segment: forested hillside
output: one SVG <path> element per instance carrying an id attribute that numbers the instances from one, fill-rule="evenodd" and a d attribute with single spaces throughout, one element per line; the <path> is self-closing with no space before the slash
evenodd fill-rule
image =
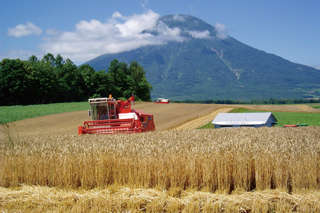
<path id="1" fill-rule="evenodd" d="M 55 57 L 50 52 L 40 60 L 34 55 L 30 57 L 26 62 L 19 59 L 3 59 L 0 63 L 0 105 L 21 105 L 50 103 L 84 101 L 91 97 L 107 97 L 110 93 L 116 98 L 124 97 L 129 98 L 133 92 L 137 99 L 148 101 L 151 99 L 150 94 L 152 87 L 148 82 L 145 76 L 146 71 L 135 61 L 130 62 L 129 66 L 125 63 L 114 59 L 107 70 L 96 71 L 89 65 L 82 65 L 78 67 L 69 59 L 64 60 L 60 53 Z"/>

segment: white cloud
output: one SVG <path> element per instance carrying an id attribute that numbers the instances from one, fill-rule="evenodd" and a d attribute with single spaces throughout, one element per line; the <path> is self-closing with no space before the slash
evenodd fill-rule
<path id="1" fill-rule="evenodd" d="M 113 19 L 120 18 L 123 16 L 117 11 L 113 13 L 112 18 Z"/>
<path id="2" fill-rule="evenodd" d="M 42 30 L 38 27 L 30 22 L 26 22 L 28 23 L 25 25 L 21 25 L 23 24 L 18 25 L 14 28 L 9 28 L 8 31 L 8 36 L 20 37 L 24 36 L 35 35 L 40 35 L 42 32 Z"/>
<path id="3" fill-rule="evenodd" d="M 214 27 L 215 27 L 217 39 L 218 38 L 222 40 L 228 38 L 228 37 L 225 33 L 226 28 L 223 24 L 217 23 L 216 23 Z"/>
<path id="4" fill-rule="evenodd" d="M 206 39 L 210 38 L 210 32 L 207 30 L 201 32 L 199 31 L 192 31 L 190 30 L 185 32 L 189 33 L 193 38 L 198 39 Z"/>
<path id="5" fill-rule="evenodd" d="M 144 30 L 150 30 L 155 26 L 157 21 L 160 18 L 159 14 L 153 12 L 153 11 L 150 10 L 145 13 L 141 15 L 134 15 L 130 17 L 117 16 L 119 17 L 117 18 L 126 21 L 123 23 L 117 23 L 116 22 L 115 27 L 119 29 L 121 34 L 124 36 L 130 36 L 135 35 L 140 33 Z"/>
<path id="6" fill-rule="evenodd" d="M 145 10 L 146 8 L 146 6 L 148 2 L 148 0 L 144 0 L 141 4 L 141 5 Z"/>
<path id="7" fill-rule="evenodd" d="M 183 17 L 185 16 L 178 15 L 176 13 L 173 17 L 174 20 L 184 22 L 187 20 Z"/>
<path id="8" fill-rule="evenodd" d="M 149 10 L 144 13 L 139 15 L 136 14 L 128 17 L 122 16 L 119 12 L 115 12 L 109 20 L 104 23 L 98 20 L 82 21 L 77 23 L 74 31 L 67 31 L 59 32 L 55 29 L 48 30 L 43 42 L 40 46 L 41 50 L 46 53 L 59 54 L 65 58 L 69 58 L 76 63 L 87 61 L 102 54 L 111 53 L 115 53 L 132 50 L 143 46 L 164 44 L 169 41 L 178 41 L 182 42 L 186 39 L 181 36 L 181 29 L 177 28 L 170 28 L 162 22 L 157 23 L 160 15 Z M 149 32 L 153 32 L 157 32 L 155 36 Z"/>
<path id="9" fill-rule="evenodd" d="M 60 34 L 58 33 L 60 33 L 58 29 L 47 29 L 46 32 L 47 35 L 56 36 Z"/>
<path id="10" fill-rule="evenodd" d="M 180 38 L 181 30 L 180 28 L 170 28 L 165 24 L 163 22 L 159 22 L 155 29 L 159 34 L 160 36 L 158 37 L 164 37 L 165 35 L 168 40 L 182 41 L 184 40 L 181 36 Z"/>
<path id="11" fill-rule="evenodd" d="M 320 64 L 309 64 L 307 65 L 316 69 L 320 70 Z"/>
<path id="12" fill-rule="evenodd" d="M 193 14 L 196 14 L 196 12 L 193 5 L 189 5 L 189 7 L 193 12 Z"/>

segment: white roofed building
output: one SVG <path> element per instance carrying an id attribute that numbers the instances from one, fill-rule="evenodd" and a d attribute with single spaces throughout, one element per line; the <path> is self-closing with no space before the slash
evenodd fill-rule
<path id="1" fill-rule="evenodd" d="M 260 113 L 219 113 L 216 117 L 212 122 L 213 125 L 214 123 L 215 128 L 223 128 L 244 127 L 272 127 L 276 124 L 277 120 L 271 112 L 262 112 Z"/>

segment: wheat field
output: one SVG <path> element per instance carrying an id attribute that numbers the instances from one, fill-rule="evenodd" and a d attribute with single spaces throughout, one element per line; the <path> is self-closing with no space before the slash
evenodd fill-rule
<path id="1" fill-rule="evenodd" d="M 320 168 L 319 127 L 308 127 L 292 129 L 274 128 L 245 129 L 197 130 L 193 129 L 213 119 L 217 112 L 228 111 L 236 106 L 256 110 L 299 112 L 320 112 L 306 105 L 287 105 L 283 106 L 267 105 L 253 105 L 243 106 L 207 104 L 173 104 L 165 105 L 149 103 L 139 103 L 132 108 L 143 110 L 154 115 L 156 131 L 147 133 L 132 135 L 91 135 L 77 136 L 77 127 L 89 118 L 86 111 L 58 114 L 23 120 L 0 126 L 0 212 L 7 212 L 320 212 L 319 173 Z"/>
<path id="2" fill-rule="evenodd" d="M 129 135 L 62 135 L 11 140 L 1 140 L 0 149 L 0 210 L 6 212 L 26 211 L 83 212 L 251 212 L 320 212 L 319 188 L 320 184 L 320 127 L 286 128 L 275 128 L 252 128 L 209 130 L 168 130 Z"/>

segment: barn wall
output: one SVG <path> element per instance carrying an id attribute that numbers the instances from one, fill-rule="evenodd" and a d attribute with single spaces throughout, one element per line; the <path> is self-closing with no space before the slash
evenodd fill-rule
<path id="1" fill-rule="evenodd" d="M 276 123 L 276 120 L 272 114 L 271 112 L 265 124 L 253 125 L 231 125 L 233 124 L 227 125 L 220 125 L 214 124 L 214 128 L 218 129 L 221 128 L 228 128 L 245 127 L 272 127 L 272 124 Z M 265 120 L 265 116 L 264 119 L 261 121 L 264 122 Z M 238 122 L 241 123 L 241 122 L 242 121 Z M 235 123 L 235 120 L 234 121 Z"/>
<path id="2" fill-rule="evenodd" d="M 219 128 L 230 128 L 245 127 L 272 127 L 272 124 L 276 122 L 271 116 L 270 116 L 265 124 L 259 125 L 247 125 L 249 126 L 245 125 L 229 125 L 225 127 L 224 126 L 223 124 L 223 127 L 220 125 L 214 125 L 214 128 L 219 129 Z"/>

